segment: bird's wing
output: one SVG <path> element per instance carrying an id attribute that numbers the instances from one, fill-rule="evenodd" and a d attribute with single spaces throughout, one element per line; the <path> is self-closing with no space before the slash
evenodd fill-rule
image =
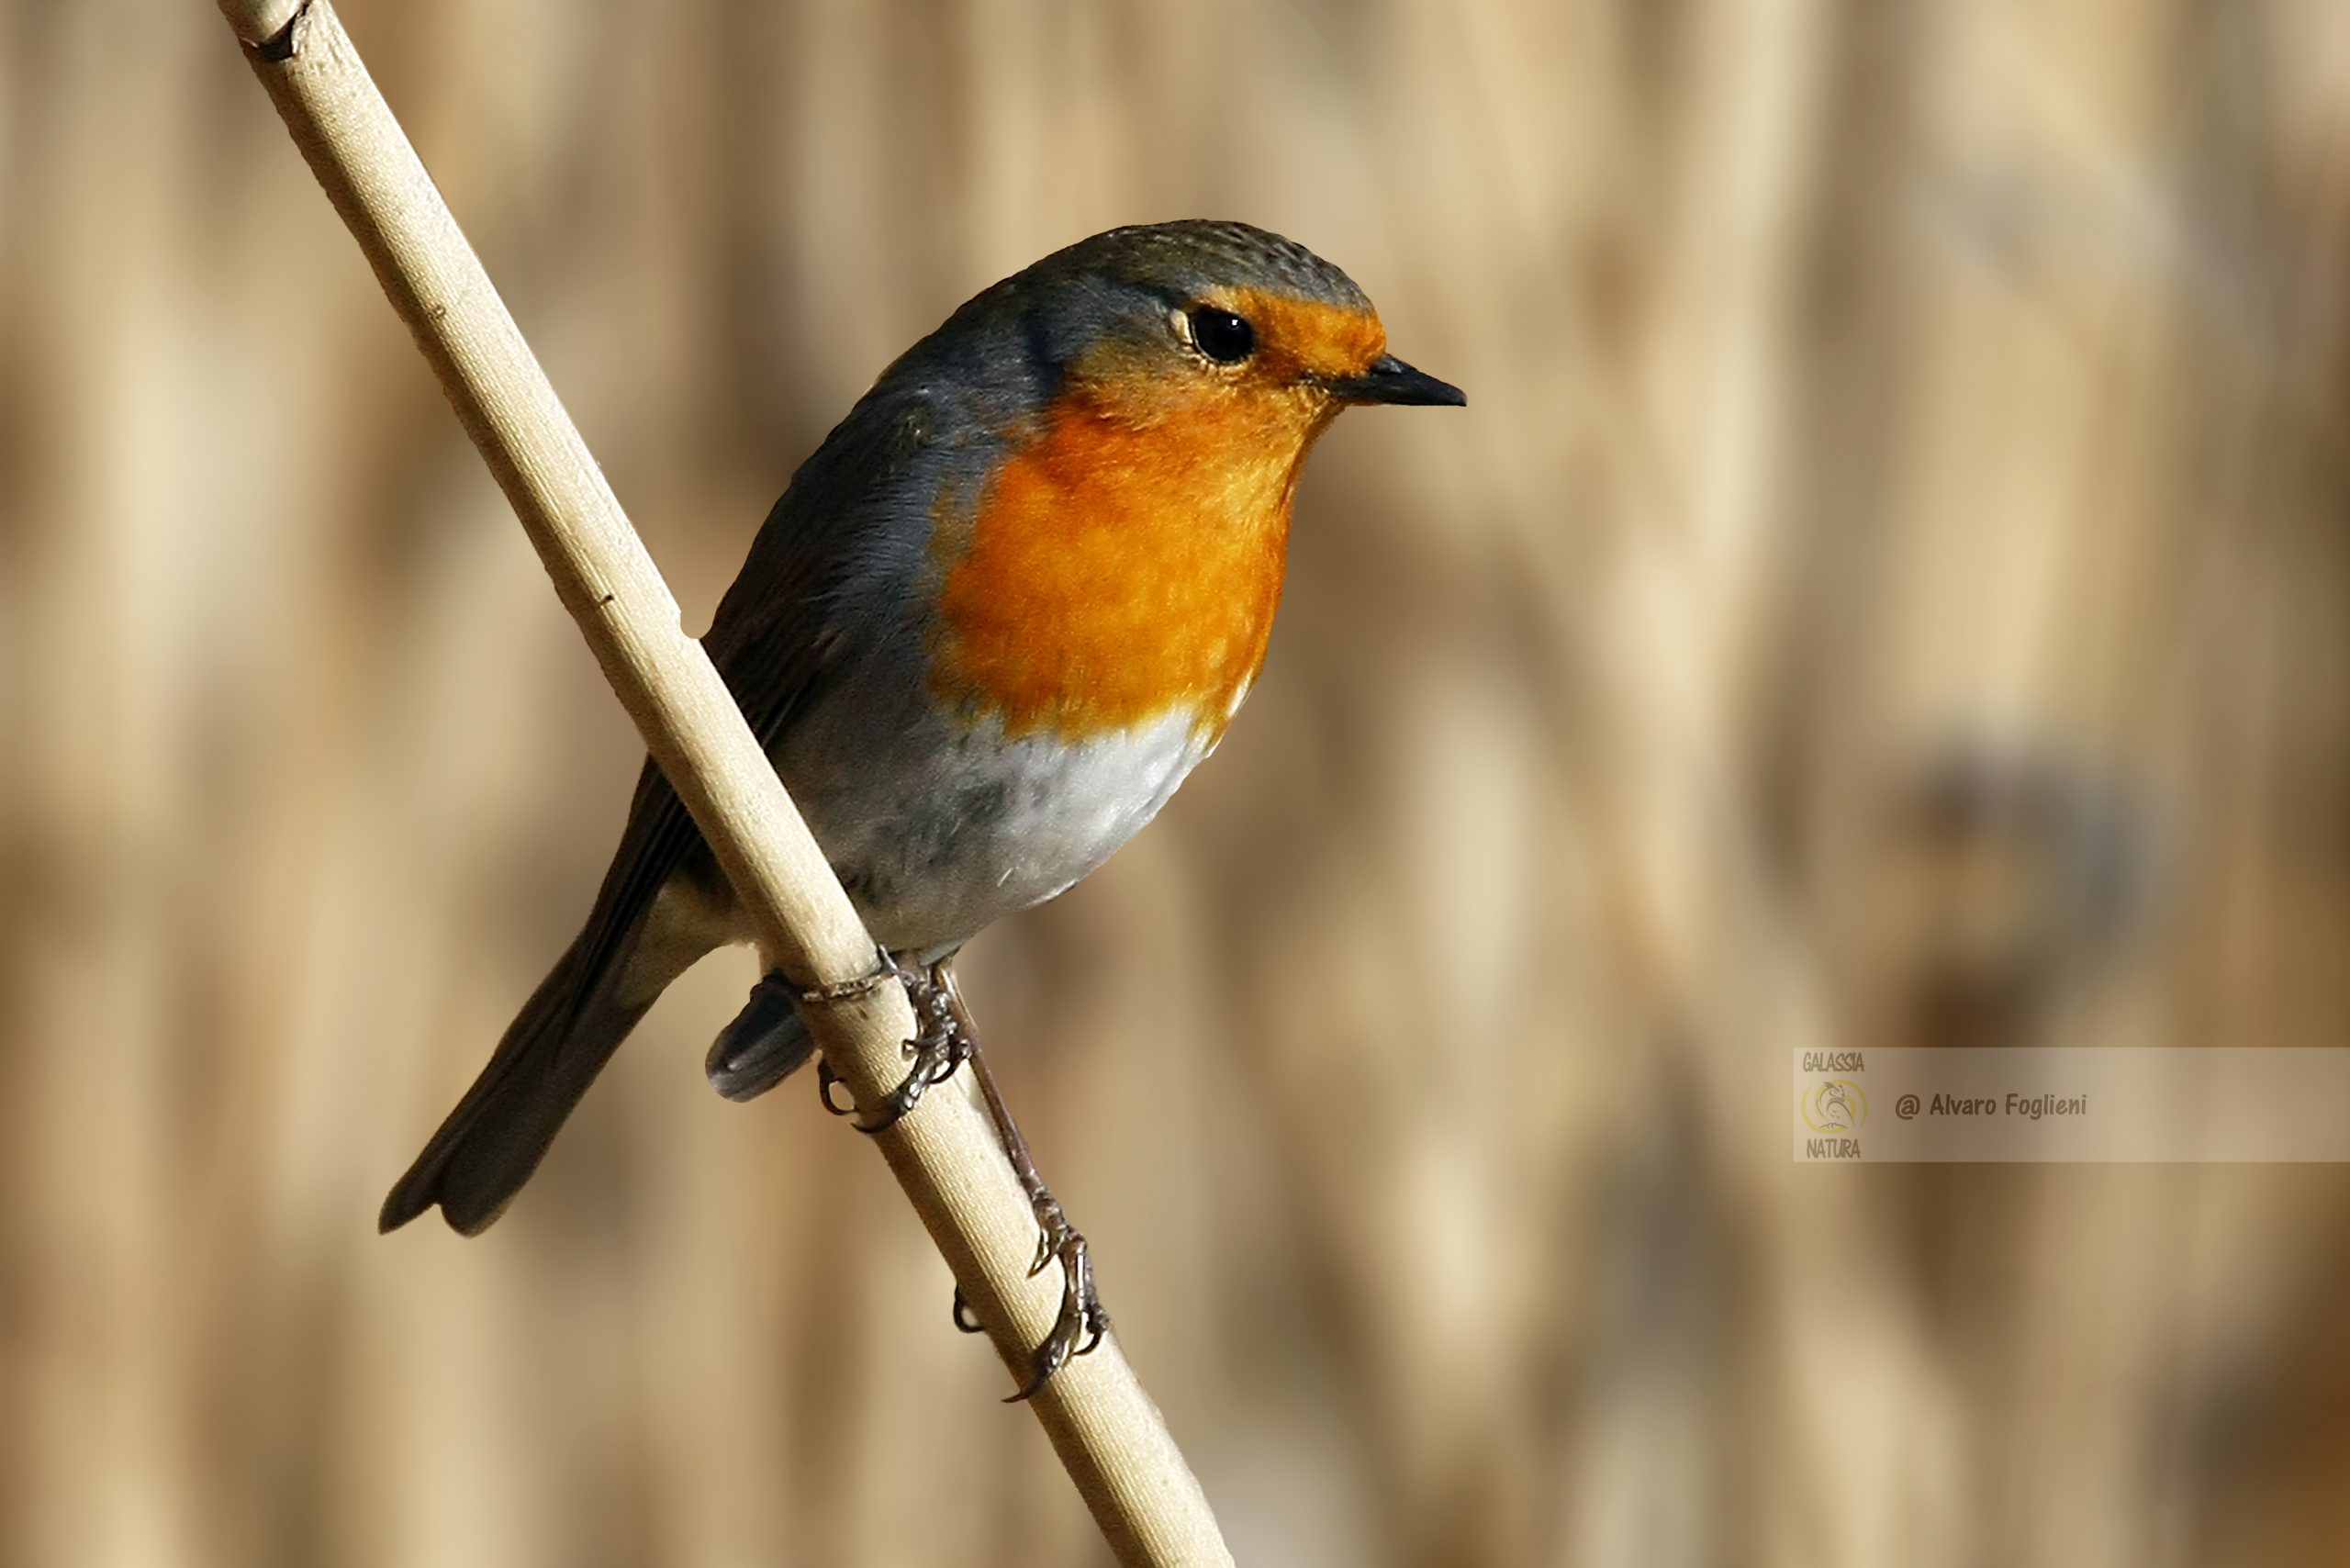
<path id="1" fill-rule="evenodd" d="M 772 753 L 777 740 L 875 625 L 842 602 L 842 590 L 875 549 L 905 548 L 895 534 L 929 521 L 926 506 L 903 518 L 923 455 L 935 442 L 939 421 L 924 390 L 893 391 L 885 385 L 867 397 L 804 464 L 759 530 L 741 571 L 722 601 L 703 643 L 763 747 Z M 659 767 L 648 759 L 639 779 L 621 845 L 608 871 L 583 939 L 587 975 L 603 974 L 664 883 L 689 861 L 707 865 L 708 848 Z"/>

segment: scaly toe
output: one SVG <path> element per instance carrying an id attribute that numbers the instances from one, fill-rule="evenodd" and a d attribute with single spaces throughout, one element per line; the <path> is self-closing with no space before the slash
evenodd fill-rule
<path id="1" fill-rule="evenodd" d="M 854 1124 L 859 1131 L 871 1135 L 881 1133 L 912 1109 L 928 1089 L 951 1078 L 968 1058 L 968 1047 L 959 1032 L 950 1032 L 942 1036 L 928 1036 L 912 1043 L 916 1047 L 912 1067 L 904 1080 L 880 1102 L 870 1117 Z"/>
<path id="2" fill-rule="evenodd" d="M 1017 1403 L 1030 1399 L 1075 1357 L 1087 1354 L 1098 1347 L 1110 1329 L 1110 1321 L 1096 1291 L 1086 1238 L 1060 1221 L 1061 1240 L 1047 1252 L 1047 1260 L 1058 1257 L 1064 1269 L 1064 1286 L 1060 1308 L 1054 1326 L 1034 1354 L 1028 1382 L 1005 1402 Z"/>
<path id="3" fill-rule="evenodd" d="M 917 1036 L 904 1043 L 910 1062 L 907 1076 L 879 1102 L 868 1117 L 853 1123 L 858 1130 L 873 1136 L 888 1129 L 915 1106 L 928 1089 L 951 1078 L 972 1055 L 975 1045 L 933 982 L 901 967 L 886 952 L 887 976 L 904 982 L 917 1015 Z M 836 1115 L 853 1115 L 858 1111 L 852 1099 L 846 1103 L 834 1096 L 834 1087 L 844 1082 L 836 1071 L 820 1057 L 818 1067 L 818 1092 L 826 1110 Z"/>

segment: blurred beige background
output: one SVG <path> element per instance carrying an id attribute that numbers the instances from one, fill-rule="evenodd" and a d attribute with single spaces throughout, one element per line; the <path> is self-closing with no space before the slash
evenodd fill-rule
<path id="1" fill-rule="evenodd" d="M 1122 1335 L 1249 1564 L 1826 1568 L 2336 1563 L 2350 1558 L 2350 1174 L 2339 1168 L 1795 1168 L 1786 1158 L 1789 1047 L 1963 1043 L 2350 1044 L 2350 9 L 2330 0 L 1051 4 L 349 2 L 344 16 L 699 626 L 788 474 L 883 364 L 977 287 L 1096 228 L 1182 215 L 1246 217 L 1314 244 L 1380 301 L 1398 352 L 1470 388 L 1467 414 L 1351 414 L 1310 465 L 1269 670 L 1222 752 L 1150 831 L 1081 889 L 977 943 L 965 969 L 1012 1097 L 1096 1257 Z M 1 3 L 0 49 L 0 1562 L 30 1564 L 1101 1564 L 1104 1551 L 992 1356 L 948 1327 L 948 1281 L 876 1158 L 799 1083 L 744 1109 L 706 1090 L 699 1058 L 754 976 L 747 953 L 708 962 L 651 1015 L 507 1220 L 476 1242 L 427 1224 L 378 1239 L 374 1207 L 586 910 L 641 755 L 510 519 L 207 4 Z"/>

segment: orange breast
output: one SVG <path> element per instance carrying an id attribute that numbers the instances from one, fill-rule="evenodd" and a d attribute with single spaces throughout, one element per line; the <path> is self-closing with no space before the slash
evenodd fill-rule
<path id="1" fill-rule="evenodd" d="M 1237 397 L 1158 411 L 1145 422 L 1086 400 L 1064 402 L 1001 468 L 964 526 L 942 519 L 943 613 L 931 676 L 935 692 L 971 711 L 999 714 L 1009 734 L 1047 731 L 1072 738 L 1134 726 L 1181 706 L 1193 711 L 1208 739 L 1217 738 L 1261 663 L 1282 583 L 1291 501 L 1304 452 L 1320 422 L 1297 406 Z"/>

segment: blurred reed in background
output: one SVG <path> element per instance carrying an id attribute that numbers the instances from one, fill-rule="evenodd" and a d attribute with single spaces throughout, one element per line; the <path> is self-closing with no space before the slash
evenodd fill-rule
<path id="1" fill-rule="evenodd" d="M 2350 9 L 2325 4 L 1497 0 L 1482 4 L 348 4 L 344 16 L 699 625 L 789 471 L 884 363 L 977 287 L 1096 228 L 1187 214 L 1251 218 L 1336 258 L 1380 301 L 1399 352 L 1471 389 L 1465 418 L 1349 417 L 1309 466 L 1285 614 L 1251 709 L 1161 823 L 1064 901 L 983 938 L 964 967 L 1012 1097 L 1095 1252 L 1122 1334 L 1251 1564 L 2314 1565 L 2350 1555 L 2350 1182 L 2339 1168 L 1795 1168 L 1786 1158 L 1788 1047 L 2042 1042 L 2234 1046 L 2350 1043 Z M 705 964 L 652 1014 L 511 1215 L 484 1239 L 372 1232 L 375 1204 L 572 930 L 615 837 L 639 750 L 479 465 L 207 5 L 2 3 L 0 39 L 0 1560 L 28 1564 L 1084 1564 L 1104 1553 L 991 1356 L 947 1327 L 948 1280 L 875 1158 L 796 1085 L 746 1110 L 707 1092 L 699 1055 L 754 976 L 746 953 Z"/>

